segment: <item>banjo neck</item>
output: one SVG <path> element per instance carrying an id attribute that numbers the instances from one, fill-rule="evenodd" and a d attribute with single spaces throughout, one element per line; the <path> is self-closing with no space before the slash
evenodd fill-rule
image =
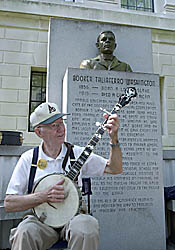
<path id="1" fill-rule="evenodd" d="M 136 90 L 134 87 L 130 87 L 125 90 L 125 94 L 121 96 L 120 95 L 119 101 L 114 107 L 110 113 L 108 112 L 107 111 L 108 117 L 103 123 L 101 123 L 99 127 L 95 133 L 92 137 L 87 144 L 85 148 L 81 154 L 75 162 L 69 171 L 66 175 L 69 178 L 73 181 L 75 181 L 75 180 L 79 174 L 82 167 L 89 157 L 102 137 L 105 131 L 106 130 L 105 125 L 107 122 L 110 115 L 113 114 L 117 113 L 122 107 L 126 106 L 130 102 L 132 98 L 136 97 L 137 93 L 136 94 Z M 106 112 L 106 110 L 103 111 Z"/>

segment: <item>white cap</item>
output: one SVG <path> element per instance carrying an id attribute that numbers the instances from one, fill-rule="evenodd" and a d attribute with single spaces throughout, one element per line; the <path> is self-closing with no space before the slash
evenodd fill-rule
<path id="1" fill-rule="evenodd" d="M 61 113 L 60 110 L 59 111 L 58 106 L 54 103 L 45 102 L 45 103 L 40 104 L 34 111 L 30 116 L 30 122 L 33 127 L 35 127 L 41 124 L 49 124 L 62 117 L 69 114 Z"/>

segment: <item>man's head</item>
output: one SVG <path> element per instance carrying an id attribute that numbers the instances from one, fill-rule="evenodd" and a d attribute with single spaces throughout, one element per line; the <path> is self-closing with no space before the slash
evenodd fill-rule
<path id="1" fill-rule="evenodd" d="M 57 105 L 54 103 L 45 102 L 45 103 L 40 104 L 34 111 L 31 115 L 30 118 L 30 122 L 33 128 L 34 128 L 40 125 L 45 125 L 50 124 L 57 120 L 57 119 L 61 118 L 67 114 L 60 112 Z"/>
<path id="2" fill-rule="evenodd" d="M 30 118 L 31 125 L 33 126 L 35 132 L 39 137 L 43 139 L 45 145 L 46 144 L 51 144 L 56 147 L 64 142 L 65 136 L 65 126 L 63 118 L 64 117 L 62 116 L 69 115 L 64 113 L 60 112 L 57 105 L 53 103 L 42 103 L 37 107 L 31 115 Z"/>
<path id="3" fill-rule="evenodd" d="M 117 45 L 115 41 L 115 36 L 113 32 L 111 31 L 104 31 L 100 33 L 97 39 L 96 45 L 99 50 L 100 53 L 107 54 L 113 54 L 113 52 L 115 49 Z"/>

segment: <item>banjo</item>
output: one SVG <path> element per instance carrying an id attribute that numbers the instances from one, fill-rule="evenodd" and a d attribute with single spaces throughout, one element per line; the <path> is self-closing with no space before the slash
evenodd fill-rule
<path id="1" fill-rule="evenodd" d="M 32 192 L 34 193 L 39 192 L 55 184 L 60 180 L 64 178 L 64 182 L 63 184 L 66 196 L 63 202 L 53 203 L 43 203 L 33 208 L 33 211 L 37 218 L 44 223 L 54 228 L 58 228 L 63 226 L 78 213 L 79 207 L 80 207 L 81 193 L 74 182 L 79 174 L 82 167 L 92 152 L 99 141 L 102 137 L 105 131 L 105 125 L 109 119 L 107 118 L 104 122 L 100 124 L 96 132 L 89 141 L 84 149 L 81 154 L 75 162 L 66 175 L 56 173 L 47 175 L 42 178 L 34 187 Z M 129 87 L 125 89 L 125 93 L 119 97 L 119 101 L 114 107 L 111 112 L 104 110 L 103 111 L 107 113 L 109 118 L 109 116 L 116 113 L 130 102 L 132 98 L 136 97 L 137 95 L 136 89 L 133 87 Z"/>

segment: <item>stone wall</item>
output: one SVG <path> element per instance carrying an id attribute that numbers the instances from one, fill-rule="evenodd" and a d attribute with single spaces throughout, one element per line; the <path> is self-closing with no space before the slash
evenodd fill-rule
<path id="1" fill-rule="evenodd" d="M 172 15 L 175 11 L 175 2 L 172 0 L 165 0 L 165 3 L 164 7 L 166 12 L 172 12 Z"/>
<path id="2" fill-rule="evenodd" d="M 34 69 L 46 68 L 47 52 L 48 22 L 49 21 L 38 17 L 33 17 L 25 15 L 1 13 L 0 18 L 1 27 L 0 28 L 0 96 L 0 126 L 1 130 L 14 130 L 23 131 L 25 139 L 24 142 L 28 144 L 36 139 L 27 133 L 28 127 L 29 100 L 30 80 L 31 67 L 36 68 Z"/>
<path id="3" fill-rule="evenodd" d="M 170 149 L 175 146 L 175 132 L 174 128 L 175 124 L 175 81 L 175 38 L 174 32 L 170 31 L 161 31 L 153 30 L 153 43 L 152 41 L 153 49 L 153 57 L 154 73 L 159 74 L 161 78 L 162 106 L 162 124 L 163 144 L 165 148 Z"/>

